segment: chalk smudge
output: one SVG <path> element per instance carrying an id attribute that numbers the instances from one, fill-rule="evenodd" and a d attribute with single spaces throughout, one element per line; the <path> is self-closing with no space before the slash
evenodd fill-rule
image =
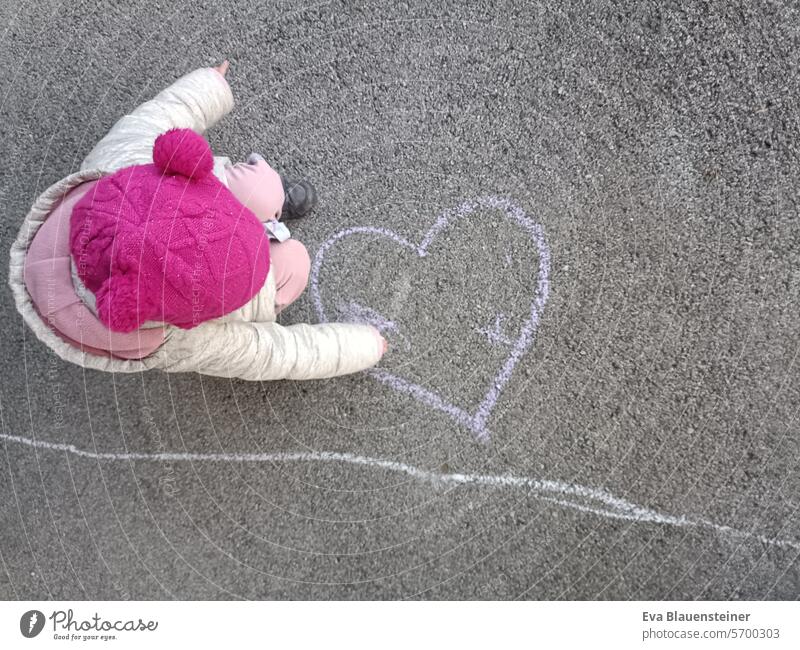
<path id="1" fill-rule="evenodd" d="M 382 333 L 387 332 L 396 332 L 398 328 L 397 324 L 393 321 L 388 319 L 377 311 L 353 301 L 346 304 L 339 305 L 337 309 L 341 319 L 347 322 L 356 322 L 369 324 L 375 327 Z"/>
<path id="2" fill-rule="evenodd" d="M 493 345 L 512 345 L 513 341 L 505 335 L 503 325 L 504 315 L 498 313 L 492 326 L 478 329 L 479 333 L 484 335 Z"/>
<path id="3" fill-rule="evenodd" d="M 685 528 L 702 528 L 712 530 L 725 536 L 757 541 L 765 545 L 788 549 L 800 550 L 800 540 L 775 538 L 719 524 L 703 518 L 663 513 L 616 496 L 606 490 L 559 481 L 507 474 L 443 473 L 431 471 L 401 462 L 343 452 L 315 451 L 244 453 L 148 452 L 100 452 L 81 449 L 71 444 L 56 443 L 0 433 L 0 440 L 52 452 L 62 452 L 83 458 L 100 461 L 257 463 L 312 463 L 327 462 L 348 464 L 404 474 L 418 481 L 441 486 L 472 486 L 525 491 L 532 497 L 542 501 L 581 512 L 607 518 Z"/>
<path id="4" fill-rule="evenodd" d="M 346 304 L 338 304 L 337 311 L 340 321 L 347 322 L 362 323 L 371 325 L 384 335 L 390 334 L 393 347 L 400 343 L 406 352 L 410 351 L 411 345 L 406 336 L 401 332 L 397 323 L 387 318 L 375 310 L 353 301 Z"/>
<path id="5" fill-rule="evenodd" d="M 523 228 L 536 246 L 538 254 L 538 265 L 535 289 L 530 307 L 530 314 L 523 324 L 516 339 L 512 339 L 511 351 L 499 370 L 489 383 L 487 391 L 474 411 L 470 413 L 449 402 L 436 392 L 404 379 L 388 371 L 377 368 L 366 371 L 374 378 L 398 392 L 406 393 L 422 403 L 441 411 L 472 431 L 479 440 L 486 441 L 491 437 L 487 422 L 505 386 L 510 379 L 517 364 L 533 343 L 543 310 L 549 296 L 550 284 L 550 253 L 542 227 L 527 216 L 523 209 L 508 199 L 496 196 L 488 196 L 465 202 L 456 208 L 441 214 L 418 245 L 389 229 L 369 226 L 349 228 L 335 233 L 321 245 L 314 258 L 310 281 L 310 292 L 320 320 L 325 323 L 329 320 L 321 297 L 319 278 L 325 256 L 329 249 L 342 239 L 356 235 L 370 235 L 389 239 L 424 258 L 428 253 L 428 249 L 438 236 L 451 222 L 473 215 L 479 208 L 501 210 L 509 220 L 514 221 Z"/>

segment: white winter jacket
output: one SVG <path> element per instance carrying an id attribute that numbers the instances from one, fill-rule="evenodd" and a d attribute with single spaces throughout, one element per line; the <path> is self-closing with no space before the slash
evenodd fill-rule
<path id="1" fill-rule="evenodd" d="M 373 329 L 367 325 L 339 323 L 283 326 L 276 323 L 274 275 L 271 270 L 263 287 L 248 304 L 231 313 L 188 330 L 167 325 L 164 343 L 152 354 L 139 360 L 121 360 L 85 352 L 61 339 L 40 317 L 25 287 L 23 275 L 26 252 L 38 229 L 65 194 L 74 187 L 132 165 L 151 163 L 153 143 L 158 135 L 172 128 L 190 128 L 202 134 L 233 108 L 232 92 L 222 76 L 212 68 L 203 68 L 188 74 L 117 122 L 85 159 L 79 171 L 54 184 L 37 199 L 24 221 L 11 250 L 9 283 L 13 291 L 17 308 L 35 335 L 63 359 L 84 367 L 115 372 L 133 372 L 156 368 L 171 372 L 194 371 L 210 375 L 254 380 L 327 378 L 366 369 L 379 361 L 382 353 Z"/>

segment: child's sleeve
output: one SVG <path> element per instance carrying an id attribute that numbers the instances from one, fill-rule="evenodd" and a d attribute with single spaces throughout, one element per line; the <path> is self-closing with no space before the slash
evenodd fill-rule
<path id="1" fill-rule="evenodd" d="M 152 163 L 152 147 L 157 136 L 171 128 L 189 128 L 202 134 L 232 109 L 234 101 L 230 87 L 224 77 L 213 68 L 201 68 L 182 77 L 157 95 L 117 121 L 106 136 L 92 149 L 81 166 L 81 170 L 96 169 L 109 173 L 128 166 Z"/>
<path id="2" fill-rule="evenodd" d="M 157 352 L 163 369 L 169 372 L 198 372 L 202 374 L 256 381 L 285 379 L 302 380 L 328 378 L 357 372 L 375 365 L 383 355 L 381 342 L 374 329 L 368 325 L 342 323 L 280 325 L 274 322 L 210 321 L 190 330 L 172 329 L 162 348 Z"/>

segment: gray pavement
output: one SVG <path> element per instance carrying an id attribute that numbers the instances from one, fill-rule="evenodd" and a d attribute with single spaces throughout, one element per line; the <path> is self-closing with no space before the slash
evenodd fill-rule
<path id="1" fill-rule="evenodd" d="M 606 2 L 121 3 L 3 2 L 0 44 L 2 250 L 7 250 L 30 203 L 47 186 L 71 172 L 116 118 L 184 72 L 229 57 L 237 109 L 208 136 L 216 152 L 236 158 L 258 150 L 278 167 L 314 180 L 323 200 L 317 213 L 294 230 L 314 256 L 341 229 L 371 225 L 418 244 L 440 214 L 480 197 L 503 196 L 541 226 L 550 252 L 550 292 L 534 338 L 485 412 L 487 443 L 458 417 L 478 411 L 527 323 L 543 264 L 542 252 L 521 223 L 486 205 L 437 232 L 424 257 L 378 233 L 354 234 L 327 248 L 318 279 L 319 298 L 327 314 L 377 315 L 389 322 L 392 350 L 381 365 L 392 381 L 365 375 L 310 383 L 250 383 L 186 375 L 108 375 L 63 364 L 25 329 L 6 287 L 3 292 L 0 476 L 0 597 L 10 599 L 290 598 L 771 599 L 800 596 L 799 436 L 800 230 L 798 223 L 798 32 L 800 17 L 792 4 L 640 2 L 626 9 Z M 285 322 L 320 320 L 311 292 L 284 315 Z"/>

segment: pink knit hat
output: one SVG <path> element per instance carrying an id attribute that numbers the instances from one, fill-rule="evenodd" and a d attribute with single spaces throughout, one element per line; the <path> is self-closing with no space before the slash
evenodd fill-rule
<path id="1" fill-rule="evenodd" d="M 213 175 L 213 156 L 205 138 L 188 129 L 175 129 L 158 136 L 153 149 L 153 164 L 128 167 L 102 179 L 74 206 L 70 224 L 70 250 L 81 281 L 95 294 L 98 318 L 112 331 L 131 332 L 148 320 L 161 321 L 187 329 L 240 308 L 263 287 L 269 268 L 269 247 L 263 224 Z"/>

